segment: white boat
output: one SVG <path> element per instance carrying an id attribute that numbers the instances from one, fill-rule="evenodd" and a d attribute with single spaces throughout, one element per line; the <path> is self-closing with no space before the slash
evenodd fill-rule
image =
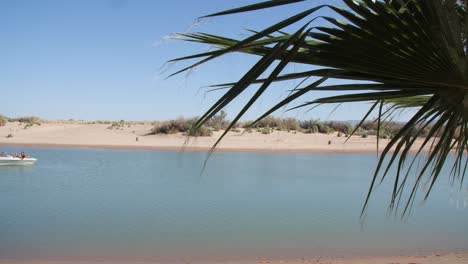
<path id="1" fill-rule="evenodd" d="M 21 158 L 9 156 L 5 156 L 7 157 L 0 157 L 0 166 L 5 165 L 11 166 L 14 165 L 33 165 L 37 160 L 38 159 L 28 157 L 23 159 Z"/>

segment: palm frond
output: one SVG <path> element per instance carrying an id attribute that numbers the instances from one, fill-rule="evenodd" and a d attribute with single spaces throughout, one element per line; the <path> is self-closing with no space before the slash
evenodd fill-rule
<path id="1" fill-rule="evenodd" d="M 419 170 L 402 213 L 407 215 L 423 180 L 429 187 L 424 196 L 425 200 L 441 173 L 450 153 L 455 153 L 455 160 L 450 174 L 453 180 L 458 179 L 463 182 L 468 160 L 465 156 L 468 149 L 468 55 L 468 29 L 467 2 L 452 0 L 400 0 L 384 1 L 362 0 L 342 0 L 347 8 L 339 8 L 333 5 L 316 5 L 311 0 L 311 8 L 292 16 L 262 30 L 249 30 L 251 35 L 243 39 L 236 39 L 205 33 L 181 34 L 183 40 L 218 47 L 215 51 L 185 56 L 175 60 L 201 59 L 199 61 L 175 73 L 179 73 L 231 52 L 239 52 L 261 57 L 259 61 L 237 82 L 214 85 L 214 89 L 227 91 L 194 125 L 194 129 L 202 125 L 241 94 L 251 85 L 261 85 L 233 121 L 235 122 L 248 110 L 273 83 L 292 80 L 302 81 L 311 78 L 319 78 L 311 84 L 294 88 L 285 99 L 280 101 L 259 118 L 256 122 L 284 106 L 301 98 L 306 94 L 316 91 L 340 91 L 341 95 L 317 99 L 313 101 L 300 103 L 294 109 L 317 104 L 367 101 L 373 103 L 364 120 L 377 108 L 377 120 L 379 131 L 387 118 L 391 118 L 397 110 L 416 109 L 414 115 L 385 147 L 379 159 L 363 209 L 364 214 L 376 183 L 385 179 L 392 167 L 397 167 L 390 207 L 397 212 L 415 160 L 425 156 L 425 161 Z M 293 0 L 272 0 L 209 15 L 216 16 L 259 10 L 300 2 Z M 294 73 L 280 74 L 289 63 L 320 68 Z M 340 85 L 322 85 L 326 79 L 342 79 L 350 81 L 367 81 L 371 83 L 355 83 Z M 431 128 L 414 156 L 409 155 L 418 137 L 427 128 Z M 319 16 L 314 14 L 324 8 L 328 8 L 335 14 L 330 16 Z M 292 34 L 285 33 L 292 26 L 300 26 L 300 30 Z M 267 78 L 259 77 L 270 68 L 274 68 Z M 330 27 L 318 22 L 320 18 L 327 21 Z"/>

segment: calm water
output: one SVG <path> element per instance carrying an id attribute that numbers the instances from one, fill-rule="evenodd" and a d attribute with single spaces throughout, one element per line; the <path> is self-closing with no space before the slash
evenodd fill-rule
<path id="1" fill-rule="evenodd" d="M 212 157 L 204 174 L 199 174 L 205 158 L 205 153 L 182 153 L 147 151 L 78 150 L 65 149 L 24 149 L 40 160 L 31 168 L 8 167 L 0 169 L 0 258 L 135 258 L 164 258 L 219 259 L 265 257 L 276 258 L 323 256 L 399 254 L 468 249 L 468 225 L 467 189 L 452 188 L 447 177 L 442 177 L 427 203 L 416 205 L 408 221 L 403 222 L 386 214 L 389 197 L 389 184 L 382 185 L 374 196 L 364 228 L 359 224 L 359 214 L 376 160 L 375 155 L 353 154 L 271 154 L 219 153 Z M 8 148 L 12 152 L 19 149 Z"/>

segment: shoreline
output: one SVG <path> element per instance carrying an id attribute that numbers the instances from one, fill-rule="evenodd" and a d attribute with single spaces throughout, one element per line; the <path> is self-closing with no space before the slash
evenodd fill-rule
<path id="1" fill-rule="evenodd" d="M 185 258 L 175 259 L 147 259 L 143 258 L 131 259 L 118 259 L 114 258 L 108 259 L 103 258 L 95 259 L 85 259 L 81 258 L 73 259 L 29 259 L 25 260 L 21 259 L 0 259 L 0 264 L 91 264 L 102 264 L 107 263 L 130 264 L 147 264 L 151 263 L 158 264 L 213 264 L 217 263 L 228 264 L 286 264 L 302 264 L 306 263 L 325 264 L 407 264 L 464 264 L 468 263 L 468 251 L 457 251 L 453 252 L 425 254 L 382 256 L 368 256 L 346 257 L 309 257 L 287 258 L 283 259 L 279 258 L 272 259 L 266 258 L 244 259 L 206 260 L 190 260 Z"/>
<path id="2" fill-rule="evenodd" d="M 132 150 L 151 151 L 174 152 L 208 152 L 212 149 L 210 147 L 190 146 L 170 146 L 132 145 L 117 145 L 95 144 L 73 144 L 51 143 L 10 143 L 0 142 L 0 147 L 14 147 L 37 148 L 86 149 L 117 150 Z M 273 154 L 376 154 L 378 150 L 360 149 L 346 149 L 342 150 L 334 149 L 326 149 L 318 148 L 314 149 L 282 148 L 234 148 L 216 147 L 214 151 L 216 153 L 250 153 Z M 383 148 L 377 153 L 381 154 Z M 417 151 L 409 151 L 414 153 Z"/>
<path id="3" fill-rule="evenodd" d="M 147 135 L 153 126 L 146 124 L 138 124 L 116 129 L 111 129 L 105 124 L 59 123 L 45 123 L 28 127 L 16 122 L 11 122 L 0 128 L 0 147 L 25 147 L 58 148 L 97 149 L 124 150 L 140 150 L 186 152 L 209 152 L 223 131 L 215 131 L 211 137 L 187 137 L 181 133 L 169 134 Z M 377 140 L 376 136 L 361 137 L 353 135 L 349 140 L 336 132 L 327 134 L 314 133 L 309 134 L 293 131 L 273 131 L 267 135 L 256 131 L 247 132 L 240 130 L 229 132 L 226 136 L 214 150 L 216 152 L 257 153 L 272 153 L 299 154 L 303 153 L 348 154 L 377 154 Z M 379 153 L 381 153 L 390 140 L 386 139 L 380 139 Z M 422 142 L 422 139 L 415 142 L 414 149 L 409 152 L 415 153 Z"/>

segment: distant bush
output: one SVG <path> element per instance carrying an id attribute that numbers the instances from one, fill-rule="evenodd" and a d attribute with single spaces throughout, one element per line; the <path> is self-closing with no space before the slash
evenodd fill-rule
<path id="1" fill-rule="evenodd" d="M 393 122 L 382 122 L 380 126 L 380 130 L 379 135 L 382 138 L 391 138 L 403 127 L 403 123 Z M 362 131 L 364 131 L 369 135 L 377 135 L 378 122 L 374 122 L 368 121 L 363 123 L 359 129 Z M 418 136 L 426 136 L 428 131 L 429 131 L 430 127 L 424 129 L 422 133 Z M 418 130 L 420 129 L 414 127 L 413 131 Z M 414 131 L 412 135 L 415 135 Z"/>
<path id="2" fill-rule="evenodd" d="M 38 117 L 32 116 L 26 116 L 28 117 L 11 118 L 7 121 L 14 122 L 18 122 L 23 123 L 25 124 L 23 128 L 24 129 L 26 129 L 35 125 L 41 126 L 42 121 L 43 120 Z"/>
<path id="3" fill-rule="evenodd" d="M 12 138 L 14 136 L 11 134 L 9 134 L 5 137 L 8 138 Z"/>
<path id="4" fill-rule="evenodd" d="M 227 115 L 227 113 L 222 110 L 218 113 L 218 114 L 214 116 L 206 122 L 206 126 L 211 128 L 215 130 L 216 131 L 220 130 L 224 130 L 229 126 L 230 122 L 230 121 L 226 119 Z"/>
<path id="5" fill-rule="evenodd" d="M 28 123 L 22 128 L 24 129 L 28 129 L 28 128 L 33 126 L 35 124 L 33 123 Z"/>
<path id="6" fill-rule="evenodd" d="M 353 128 L 349 123 L 336 121 L 328 121 L 330 122 L 325 122 L 325 125 L 329 127 L 334 131 L 340 132 L 344 134 L 348 134 L 352 132 Z"/>
<path id="7" fill-rule="evenodd" d="M 327 125 L 323 124 L 319 124 L 318 128 L 319 132 L 319 133 L 328 134 L 334 131 L 333 128 L 332 128 Z"/>
<path id="8" fill-rule="evenodd" d="M 387 139 L 391 137 L 390 136 L 386 134 L 380 134 L 379 137 L 383 139 Z"/>
<path id="9" fill-rule="evenodd" d="M 124 130 L 122 129 L 126 126 L 126 122 L 123 120 L 118 121 L 120 122 L 112 122 L 110 126 L 107 127 L 107 129 L 117 129 Z"/>
<path id="10" fill-rule="evenodd" d="M 271 116 L 267 116 L 252 126 L 250 127 L 260 129 L 258 128 L 268 128 L 280 131 L 299 131 L 302 129 L 301 128 L 299 120 L 292 118 L 276 118 Z M 250 126 L 251 122 L 247 122 L 244 126 Z"/>
<path id="11" fill-rule="evenodd" d="M 185 133 L 190 136 L 211 136 L 213 133 L 213 131 L 205 126 L 203 126 L 199 129 L 195 131 L 190 131 L 192 126 L 197 119 L 195 118 L 189 119 L 180 118 L 168 121 L 155 125 L 149 134 L 153 135 L 158 134 L 168 134 L 181 133 Z"/>
<path id="12" fill-rule="evenodd" d="M 179 119 L 162 122 L 154 126 L 151 133 L 154 134 L 170 134 L 179 133 L 177 132 L 183 133 L 187 132 L 195 121 L 195 119 L 191 119 L 177 118 Z"/>
<path id="13" fill-rule="evenodd" d="M 254 128 L 273 128 L 278 127 L 278 120 L 275 118 L 271 116 L 268 116 L 259 121 L 255 124 L 250 127 Z"/>
<path id="14" fill-rule="evenodd" d="M 307 133 L 322 133 L 327 134 L 332 132 L 335 131 L 333 127 L 329 126 L 327 123 L 321 122 L 317 120 L 304 120 L 306 121 L 301 121 L 300 124 L 301 129 Z"/>
<path id="15" fill-rule="evenodd" d="M 8 118 L 2 115 L 0 115 L 0 127 L 5 126 L 8 121 Z"/>
<path id="16" fill-rule="evenodd" d="M 0 126 L 4 126 L 6 123 L 7 122 L 18 122 L 23 123 L 25 124 L 23 128 L 24 129 L 26 129 L 33 126 L 33 125 L 37 125 L 40 126 L 42 122 L 42 119 L 38 118 L 40 117 L 30 116 L 15 118 L 9 118 L 0 115 Z"/>
<path id="17" fill-rule="evenodd" d="M 319 126 L 317 125 L 315 125 L 310 128 L 310 133 L 319 133 Z"/>
<path id="18" fill-rule="evenodd" d="M 297 131 L 301 130 L 300 123 L 297 119 L 291 118 L 284 118 L 286 119 L 281 119 L 277 121 L 278 125 L 278 130 L 283 131 Z"/>
<path id="19" fill-rule="evenodd" d="M 183 134 L 196 137 L 203 136 L 212 136 L 213 134 L 213 130 L 209 128 L 205 127 L 207 126 L 203 126 L 196 130 L 190 130 Z"/>
<path id="20" fill-rule="evenodd" d="M 112 122 L 111 121 L 99 120 L 94 122 L 97 124 L 112 124 Z"/>
<path id="21" fill-rule="evenodd" d="M 317 128 L 317 133 L 318 132 L 318 121 L 316 120 L 303 120 L 305 121 L 300 121 L 300 127 L 304 130 L 309 131 L 307 130 L 312 130 L 313 128 Z M 316 132 L 309 132 L 312 133 L 316 133 Z"/>
<path id="22" fill-rule="evenodd" d="M 13 122 L 16 121 L 22 123 L 33 124 L 40 125 L 42 123 L 42 119 L 38 118 L 40 117 L 30 116 L 25 116 L 27 117 L 22 117 L 11 119 L 9 120 Z"/>
<path id="23" fill-rule="evenodd" d="M 319 133 L 328 134 L 336 131 L 344 135 L 349 135 L 354 131 L 355 126 L 347 122 L 339 121 L 323 121 L 311 119 L 312 120 L 300 120 L 293 118 L 277 118 L 272 116 L 268 116 L 254 124 L 256 125 L 251 126 L 251 122 L 243 122 L 243 128 L 255 128 L 259 133 L 261 128 L 268 128 L 281 131 L 296 131 L 304 133 Z M 381 129 L 380 134 L 385 134 L 388 138 L 392 137 L 402 128 L 403 124 L 396 122 L 382 122 L 380 128 Z M 355 135 L 360 136 L 365 132 L 369 135 L 377 135 L 377 122 L 373 121 L 368 121 L 363 123 L 357 131 Z M 426 136 L 430 128 L 426 128 L 419 136 Z"/>
<path id="24" fill-rule="evenodd" d="M 272 131 L 273 130 L 267 127 L 264 128 L 260 129 L 259 128 L 259 132 L 262 134 L 270 134 Z"/>

